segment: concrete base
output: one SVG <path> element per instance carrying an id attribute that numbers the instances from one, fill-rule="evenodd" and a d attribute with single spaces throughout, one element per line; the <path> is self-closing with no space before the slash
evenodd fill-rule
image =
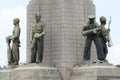
<path id="1" fill-rule="evenodd" d="M 79 65 L 74 67 L 73 72 L 71 75 L 70 80 L 120 80 L 120 68 L 114 67 L 112 65 L 102 62 L 104 63 L 98 62 L 93 63 L 89 62 L 91 64 L 85 64 L 81 66 L 79 66 Z"/>
<path id="2" fill-rule="evenodd" d="M 0 70 L 0 80 L 62 80 L 62 79 L 58 70 L 56 70 L 58 69 L 52 66 L 49 66 L 41 64 L 29 64 L 27 65 L 21 66 L 14 69 L 2 70 Z M 72 71 L 71 76 L 70 75 L 69 80 L 120 80 L 120 68 L 115 67 L 111 65 L 106 62 L 92 61 L 87 61 L 87 62 L 85 61 L 84 63 L 79 65 L 75 65 L 75 66 Z"/>
<path id="3" fill-rule="evenodd" d="M 61 80 L 61 79 L 60 75 L 58 71 L 55 67 L 42 65 L 43 64 L 30 64 L 25 66 L 19 67 L 13 70 L 12 74 L 13 76 L 11 80 Z"/>
<path id="4" fill-rule="evenodd" d="M 60 74 L 59 73 L 57 69 L 58 68 L 56 68 L 52 66 L 48 66 L 41 64 L 30 64 L 22 66 L 16 68 L 12 70 L 1 70 L 0 73 L 0 80 L 61 80 Z"/>
<path id="5" fill-rule="evenodd" d="M 10 80 L 11 74 L 10 75 L 11 70 L 0 70 L 0 80 Z"/>

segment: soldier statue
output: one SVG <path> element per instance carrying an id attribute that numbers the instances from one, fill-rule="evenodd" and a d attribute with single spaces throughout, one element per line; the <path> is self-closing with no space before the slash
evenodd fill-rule
<path id="1" fill-rule="evenodd" d="M 105 58 L 106 58 L 108 51 L 107 44 L 106 44 L 108 41 L 108 46 L 111 47 L 110 40 L 108 37 L 109 35 L 110 29 L 108 28 L 107 30 L 105 27 L 106 23 L 106 19 L 103 15 L 102 17 L 101 15 L 100 20 L 101 26 L 100 24 L 101 30 L 99 34 L 100 39 L 102 46 L 103 52 L 105 56 Z"/>
<path id="2" fill-rule="evenodd" d="M 14 33 L 6 38 L 7 46 L 8 62 L 8 65 L 18 65 L 19 63 L 19 52 L 20 42 L 20 38 L 19 40 L 21 30 L 19 24 L 20 21 L 19 18 L 15 18 L 13 21 L 14 27 L 13 32 Z M 12 46 L 11 48 L 10 44 L 12 40 Z"/>
<path id="3" fill-rule="evenodd" d="M 86 36 L 85 46 L 84 51 L 84 60 L 90 60 L 90 54 L 91 48 L 90 50 L 92 41 L 94 41 L 97 51 L 97 56 L 98 60 L 104 60 L 104 56 L 105 57 L 103 53 L 101 44 L 100 39 L 98 35 L 98 31 L 101 29 L 98 24 L 99 23 L 95 22 L 95 16 L 94 15 L 90 15 L 89 17 L 89 21 L 87 23 L 83 28 L 82 35 L 85 36 Z"/>
<path id="4" fill-rule="evenodd" d="M 32 36 L 31 41 L 32 45 L 31 52 L 31 59 L 30 63 L 41 63 L 43 58 L 44 43 L 45 27 L 45 24 L 41 22 L 40 18 L 41 20 L 41 15 L 38 13 L 36 13 L 35 16 L 36 22 L 32 27 Z"/>

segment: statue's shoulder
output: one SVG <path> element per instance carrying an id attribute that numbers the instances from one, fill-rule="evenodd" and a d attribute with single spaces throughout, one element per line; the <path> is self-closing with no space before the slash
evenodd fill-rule
<path id="1" fill-rule="evenodd" d="M 45 25 L 45 23 L 41 21 L 42 22 L 38 22 L 42 25 Z"/>
<path id="2" fill-rule="evenodd" d="M 33 23 L 32 28 L 36 27 L 36 24 L 34 24 Z"/>
<path id="3" fill-rule="evenodd" d="M 94 22 L 94 25 L 98 26 L 100 25 L 96 22 Z"/>
<path id="4" fill-rule="evenodd" d="M 20 26 L 19 25 L 15 27 L 14 26 L 14 30 L 20 30 Z"/>
<path id="5" fill-rule="evenodd" d="M 20 28 L 19 24 L 17 28 L 20 29 Z"/>
<path id="6" fill-rule="evenodd" d="M 90 27 L 88 26 L 90 25 L 88 21 L 85 25 L 84 23 L 84 27 Z"/>
<path id="7" fill-rule="evenodd" d="M 45 27 L 46 24 L 44 22 L 40 22 L 42 27 Z"/>

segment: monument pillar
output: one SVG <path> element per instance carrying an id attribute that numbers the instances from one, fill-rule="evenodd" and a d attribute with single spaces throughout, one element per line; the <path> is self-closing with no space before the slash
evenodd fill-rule
<path id="1" fill-rule="evenodd" d="M 90 0 L 31 0 L 28 5 L 27 8 L 27 60 L 29 63 L 30 59 L 31 49 L 31 45 L 30 41 L 32 24 L 36 22 L 35 21 L 34 15 L 36 12 L 40 12 L 41 16 L 41 20 L 46 24 L 46 32 L 44 44 L 44 50 L 43 63 L 47 64 L 51 64 L 56 65 L 62 74 L 62 75 L 64 78 L 64 80 L 67 80 L 68 77 L 72 67 L 76 64 L 81 63 L 83 58 L 84 44 L 85 39 L 84 38 L 81 34 L 81 33 L 84 23 L 86 23 L 88 18 L 88 15 L 94 14 L 95 16 L 95 7 L 92 1 Z M 92 51 L 93 55 L 95 53 L 95 49 L 93 48 L 92 47 Z"/>

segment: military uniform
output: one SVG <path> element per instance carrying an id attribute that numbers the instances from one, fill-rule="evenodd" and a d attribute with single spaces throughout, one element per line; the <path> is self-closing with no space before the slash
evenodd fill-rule
<path id="1" fill-rule="evenodd" d="M 18 65 L 19 63 L 19 52 L 20 42 L 20 38 L 19 40 L 21 30 L 19 26 L 19 19 L 17 18 L 14 19 L 14 24 L 15 26 L 13 30 L 13 34 L 10 36 L 9 36 L 6 38 L 8 46 L 7 52 L 8 54 L 8 61 L 9 65 Z M 10 45 L 11 39 L 13 43 L 12 42 L 12 47 L 11 49 Z"/>
<path id="2" fill-rule="evenodd" d="M 32 31 L 32 44 L 31 53 L 32 51 L 31 58 L 31 63 L 32 63 L 39 62 L 37 63 L 42 62 L 43 57 L 44 43 L 44 37 L 43 33 L 44 33 L 45 24 L 41 23 L 43 22 L 40 22 L 36 23 L 34 26 L 33 24 Z M 35 37 L 37 36 L 35 35 L 41 35 L 39 36 Z M 37 60 L 37 61 L 36 62 L 36 60 Z"/>
<path id="3" fill-rule="evenodd" d="M 106 37 L 108 34 L 108 30 L 106 30 L 105 26 L 106 22 L 106 18 L 103 16 L 100 17 L 101 26 L 100 24 L 101 30 L 99 35 L 102 46 L 103 52 L 105 56 L 105 58 L 106 58 L 108 51 L 107 44 L 106 46 L 107 41 L 108 41 Z"/>
<path id="4" fill-rule="evenodd" d="M 92 41 L 94 41 L 97 51 L 97 56 L 99 60 L 103 60 L 104 59 L 104 55 L 102 49 L 101 42 L 100 44 L 100 39 L 97 33 L 92 32 L 86 35 L 87 37 L 85 42 L 84 55 L 84 60 L 90 60 L 90 56 L 91 48 L 90 50 L 91 46 Z M 99 26 L 97 22 L 90 23 L 90 20 L 86 25 L 85 27 L 84 25 L 83 31 L 91 30 L 92 29 L 100 27 Z M 91 17 L 88 18 L 91 19 L 96 18 L 93 16 Z"/>
<path id="5" fill-rule="evenodd" d="M 12 47 L 12 51 L 13 61 L 16 62 L 16 65 L 19 61 L 19 54 L 20 40 L 19 38 L 20 34 L 20 27 L 19 26 L 15 26 L 13 31 L 13 35 L 14 39 L 12 40 L 13 42 Z"/>

